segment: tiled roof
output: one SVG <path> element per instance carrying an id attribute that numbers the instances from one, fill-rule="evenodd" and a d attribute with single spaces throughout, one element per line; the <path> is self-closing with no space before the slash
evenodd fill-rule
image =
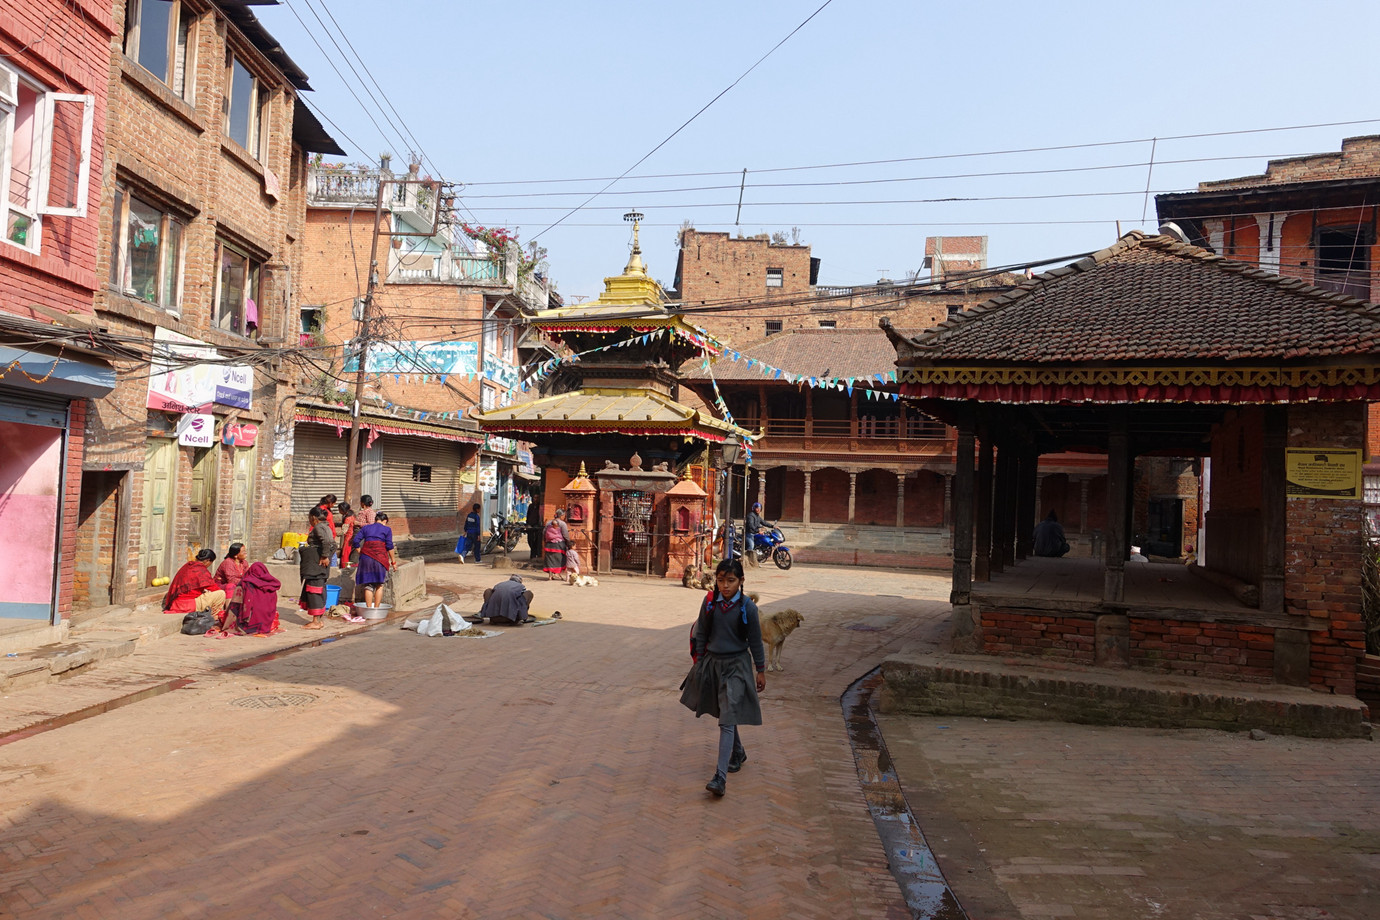
<path id="1" fill-rule="evenodd" d="M 712 365 L 712 377 L 718 381 L 743 380 L 761 381 L 764 373 L 755 366 L 748 368 L 748 358 L 799 376 L 864 377 L 895 370 L 896 354 L 883 331 L 875 328 L 860 329 L 815 329 L 780 332 L 748 349 L 736 352 L 727 348 L 724 356 Z M 683 365 L 681 377 L 688 380 L 708 379 L 710 375 L 703 370 L 701 359 L 695 359 Z M 734 353 L 740 355 L 737 361 L 731 359 Z"/>
<path id="2" fill-rule="evenodd" d="M 891 330 L 901 363 L 998 362 L 1004 365 L 1085 362 L 1279 361 L 1380 353 L 1380 307 L 1235 262 L 1163 236 L 1149 236 L 1134 230 L 1109 248 L 1074 263 L 1040 275 L 913 338 Z"/>
<path id="3" fill-rule="evenodd" d="M 731 424 L 677 402 L 659 391 L 637 388 L 587 388 L 472 414 L 482 429 L 489 432 L 522 431 L 533 433 L 555 431 L 643 434 L 658 430 L 679 433 L 694 433 L 719 439 L 733 432 L 744 433 Z"/>

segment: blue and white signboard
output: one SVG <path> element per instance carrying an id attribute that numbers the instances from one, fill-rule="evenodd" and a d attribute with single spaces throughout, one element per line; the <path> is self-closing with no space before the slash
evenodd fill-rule
<path id="1" fill-rule="evenodd" d="M 365 365 L 366 373 L 442 375 L 465 375 L 474 376 L 477 372 L 478 343 L 471 341 L 390 341 L 370 345 Z M 347 350 L 344 359 L 344 373 L 352 373 L 358 370 L 358 355 Z"/>

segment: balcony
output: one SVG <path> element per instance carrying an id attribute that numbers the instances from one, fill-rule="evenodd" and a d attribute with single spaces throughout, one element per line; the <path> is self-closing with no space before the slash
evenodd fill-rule
<path id="1" fill-rule="evenodd" d="M 418 228 L 430 228 L 436 217 L 436 194 L 434 190 L 416 182 L 404 183 L 407 176 L 398 177 L 390 170 L 368 167 L 347 167 L 334 168 L 313 165 L 308 167 L 306 187 L 308 206 L 344 208 L 375 207 L 380 181 L 395 182 L 386 186 L 385 207 Z"/>
<path id="2" fill-rule="evenodd" d="M 909 417 L 904 420 L 904 436 L 901 435 L 903 420 L 896 418 L 865 418 L 856 419 L 857 433 L 853 434 L 854 422 L 844 419 L 815 419 L 810 423 L 807 437 L 807 420 L 797 418 L 768 418 L 761 427 L 763 435 L 754 445 L 754 452 L 778 454 L 796 454 L 813 451 L 834 452 L 873 452 L 911 454 L 944 454 L 952 451 L 954 439 L 949 429 L 938 421 L 923 417 Z M 738 419 L 739 423 L 750 429 L 758 429 L 758 419 Z"/>
<path id="3" fill-rule="evenodd" d="M 492 287 L 509 287 L 508 261 L 447 250 L 437 253 L 395 254 L 387 283 L 463 284 Z"/>

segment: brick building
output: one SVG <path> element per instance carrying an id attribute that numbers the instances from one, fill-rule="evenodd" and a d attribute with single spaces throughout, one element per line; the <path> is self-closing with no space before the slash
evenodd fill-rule
<path id="1" fill-rule="evenodd" d="M 1009 273 L 990 273 L 986 266 L 987 237 L 928 237 L 924 265 L 931 273 L 929 280 L 894 281 L 883 279 L 874 284 L 854 286 L 818 286 L 819 262 L 807 245 L 776 243 L 768 236 L 734 237 L 727 233 L 682 230 L 672 299 L 680 303 L 687 316 L 722 341 L 742 349 L 780 332 L 811 329 L 874 329 L 883 315 L 904 328 L 923 328 L 1012 287 L 1020 278 Z"/>
<path id="2" fill-rule="evenodd" d="M 1380 395 L 1380 321 L 1366 302 L 1272 274 L 1166 237 L 1130 233 L 1105 251 L 1037 277 L 1011 293 L 914 337 L 891 330 L 903 393 L 958 430 L 952 604 L 956 648 L 1134 667 L 1170 673 L 1305 685 L 1324 692 L 1353 695 L 1365 644 L 1362 622 L 1360 461 L 1364 449 L 1367 402 Z M 1205 464 L 1204 566 L 1134 565 L 1130 513 L 1136 457 L 1191 457 Z M 1106 479 L 1106 537 L 1101 560 L 1033 558 L 1028 536 L 1036 519 L 1037 473 L 1042 455 L 1074 448 L 1102 454 Z"/>
<path id="3" fill-rule="evenodd" d="M 291 417 L 297 371 L 283 360 L 282 345 L 296 339 L 298 284 L 301 272 L 306 158 L 309 152 L 342 153 L 297 97 L 309 87 L 304 75 L 243 3 L 190 0 L 121 0 L 114 5 L 113 39 L 100 49 L 109 96 L 99 202 L 93 195 L 92 212 L 99 214 L 95 306 L 99 324 L 134 344 L 118 365 L 120 381 L 111 395 L 95 401 L 87 419 L 88 448 L 81 468 L 82 514 L 77 531 L 77 596 L 91 606 L 151 599 L 159 592 L 152 579 L 170 574 L 199 546 L 223 553 L 230 542 L 245 542 L 252 558 L 262 558 L 277 548 L 284 530 L 298 529 L 289 505 Z"/>
<path id="4" fill-rule="evenodd" d="M 81 472 L 89 400 L 112 390 L 116 377 L 109 361 L 120 344 L 93 326 L 93 297 L 97 287 L 98 205 L 106 113 L 108 50 L 114 27 L 108 9 L 94 3 L 37 0 L 0 8 L 0 479 L 4 484 L 0 523 L 8 537 L 0 541 L 0 569 L 7 573 L 6 589 L 0 599 L 0 646 L 45 642 L 60 635 L 74 603 L 75 529 L 80 513 Z"/>
<path id="5" fill-rule="evenodd" d="M 1287 277 L 1373 302 L 1380 300 L 1380 198 L 1380 135 L 1344 138 L 1340 151 L 1299 156 L 1269 161 L 1263 174 L 1200 183 L 1197 191 L 1156 196 L 1159 221 L 1174 223 L 1189 241 L 1223 256 Z M 1367 430 L 1368 484 L 1373 492 L 1380 492 L 1380 405 L 1369 410 Z"/>
<path id="6" fill-rule="evenodd" d="M 370 317 L 361 454 L 361 494 L 371 494 L 410 553 L 451 547 L 471 502 L 480 502 L 485 515 L 511 513 L 514 491 L 530 489 L 517 441 L 483 434 L 464 414 L 473 407 L 491 409 L 508 403 L 522 365 L 547 348 L 528 334 L 528 318 L 551 304 L 555 292 L 509 248 L 488 248 L 467 238 L 453 217 L 444 184 L 422 175 L 417 164 L 395 174 L 387 157 L 376 167 L 317 162 L 309 165 L 300 316 L 296 333 L 315 358 L 302 384 L 313 404 L 300 404 L 296 417 L 293 507 L 307 509 L 324 493 L 344 495 L 349 417 L 344 409 L 353 399 L 357 357 L 346 347 L 360 331 L 370 252 L 376 250 L 379 270 Z M 378 211 L 377 249 L 371 227 Z"/>

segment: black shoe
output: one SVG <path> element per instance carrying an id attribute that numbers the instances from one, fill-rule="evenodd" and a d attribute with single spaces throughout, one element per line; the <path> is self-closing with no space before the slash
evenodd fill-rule
<path id="1" fill-rule="evenodd" d="M 745 751 L 734 751 L 731 756 L 727 768 L 729 773 L 735 773 L 739 771 L 748 758 Z"/>
<path id="2" fill-rule="evenodd" d="M 706 790 L 712 793 L 717 797 L 721 797 L 725 794 L 726 788 L 726 776 L 716 773 L 706 785 Z"/>

